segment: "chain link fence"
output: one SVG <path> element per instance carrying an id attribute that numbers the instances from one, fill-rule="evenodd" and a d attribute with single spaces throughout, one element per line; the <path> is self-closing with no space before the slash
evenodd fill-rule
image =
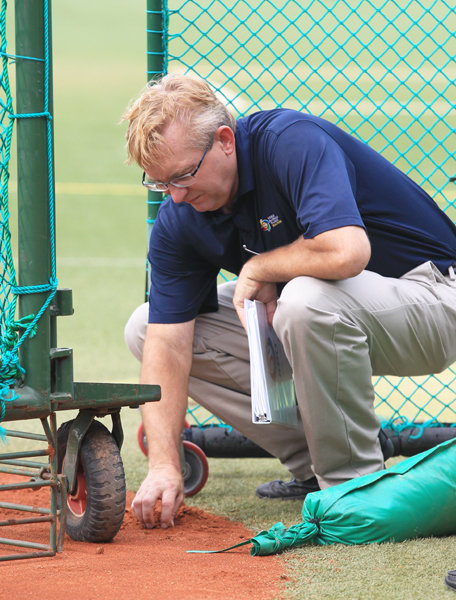
<path id="1" fill-rule="evenodd" d="M 400 3 L 390 0 L 359 0 L 350 3 L 344 0 L 299 2 L 295 0 L 237 0 L 226 2 L 219 0 L 169 0 L 163 6 L 165 29 L 165 70 L 172 72 L 192 72 L 208 80 L 236 116 L 280 106 L 310 112 L 331 121 L 372 146 L 424 188 L 447 213 L 456 222 L 456 184 L 450 180 L 456 175 L 454 148 L 456 81 L 455 45 L 456 13 L 453 5 L 443 0 L 425 2 L 410 0 Z M 456 366 L 440 374 L 413 378 L 380 377 L 375 379 L 376 407 L 386 426 L 401 428 L 415 422 L 433 425 L 456 421 L 455 382 Z"/>

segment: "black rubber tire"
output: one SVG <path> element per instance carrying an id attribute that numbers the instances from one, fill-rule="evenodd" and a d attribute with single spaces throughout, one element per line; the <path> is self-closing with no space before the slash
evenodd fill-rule
<path id="1" fill-rule="evenodd" d="M 125 475 L 119 449 L 113 437 L 106 427 L 98 421 L 94 420 L 83 440 L 80 449 L 78 463 L 78 489 L 73 496 L 68 495 L 67 506 L 66 531 L 73 540 L 98 543 L 111 541 L 119 531 L 125 514 L 126 494 Z M 60 426 L 57 435 L 59 472 L 63 472 L 63 462 L 65 454 L 69 431 L 72 421 L 68 421 Z M 84 487 L 87 495 L 85 501 L 82 501 L 80 510 L 75 510 L 74 497 L 85 498 Z"/>

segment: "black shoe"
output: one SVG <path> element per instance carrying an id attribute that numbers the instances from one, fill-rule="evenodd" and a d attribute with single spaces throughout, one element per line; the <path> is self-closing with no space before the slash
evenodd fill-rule
<path id="1" fill-rule="evenodd" d="M 456 570 L 450 570 L 445 578 L 445 584 L 451 589 L 456 591 Z"/>
<path id="2" fill-rule="evenodd" d="M 394 444 L 392 440 L 386 433 L 382 428 L 380 430 L 378 435 L 385 463 L 389 458 L 390 458 L 396 455 L 395 452 Z"/>
<path id="3" fill-rule="evenodd" d="M 276 480 L 262 484 L 256 488 L 256 495 L 261 498 L 265 498 L 289 500 L 303 500 L 310 493 L 320 490 L 316 477 L 313 477 L 303 482 L 294 478 L 291 481 L 285 482 L 281 480 Z"/>

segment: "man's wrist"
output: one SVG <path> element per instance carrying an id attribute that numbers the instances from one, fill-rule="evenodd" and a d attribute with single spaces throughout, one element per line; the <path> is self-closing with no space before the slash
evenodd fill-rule
<path id="1" fill-rule="evenodd" d="M 181 473 L 181 468 L 180 463 L 176 464 L 172 462 L 161 463 L 149 462 L 149 473 L 172 471 L 176 472 Z"/>
<path id="2" fill-rule="evenodd" d="M 257 282 L 261 281 L 259 274 L 259 265 L 260 261 L 258 256 L 254 256 L 245 263 L 240 273 L 246 278 L 252 281 Z"/>

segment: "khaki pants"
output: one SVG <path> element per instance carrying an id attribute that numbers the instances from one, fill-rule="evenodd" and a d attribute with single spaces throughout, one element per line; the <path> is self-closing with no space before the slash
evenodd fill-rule
<path id="1" fill-rule="evenodd" d="M 247 338 L 231 303 L 235 281 L 219 285 L 219 312 L 201 315 L 196 319 L 193 362 L 188 394 L 197 402 L 277 457 L 296 478 L 304 480 L 315 474 L 322 488 L 383 468 L 383 458 L 378 440 L 379 422 L 374 410 L 373 375 L 395 375 L 402 376 L 438 373 L 456 361 L 456 281 L 444 276 L 429 261 L 398 279 L 386 278 L 366 270 L 356 277 L 339 281 L 329 281 L 300 276 L 284 286 L 272 324 L 282 342 L 293 369 L 296 393 L 301 419 L 297 429 L 252 424 L 250 401 L 250 370 Z M 147 323 L 148 307 L 146 303 L 135 311 L 126 326 L 126 341 L 131 351 L 140 361 Z"/>

